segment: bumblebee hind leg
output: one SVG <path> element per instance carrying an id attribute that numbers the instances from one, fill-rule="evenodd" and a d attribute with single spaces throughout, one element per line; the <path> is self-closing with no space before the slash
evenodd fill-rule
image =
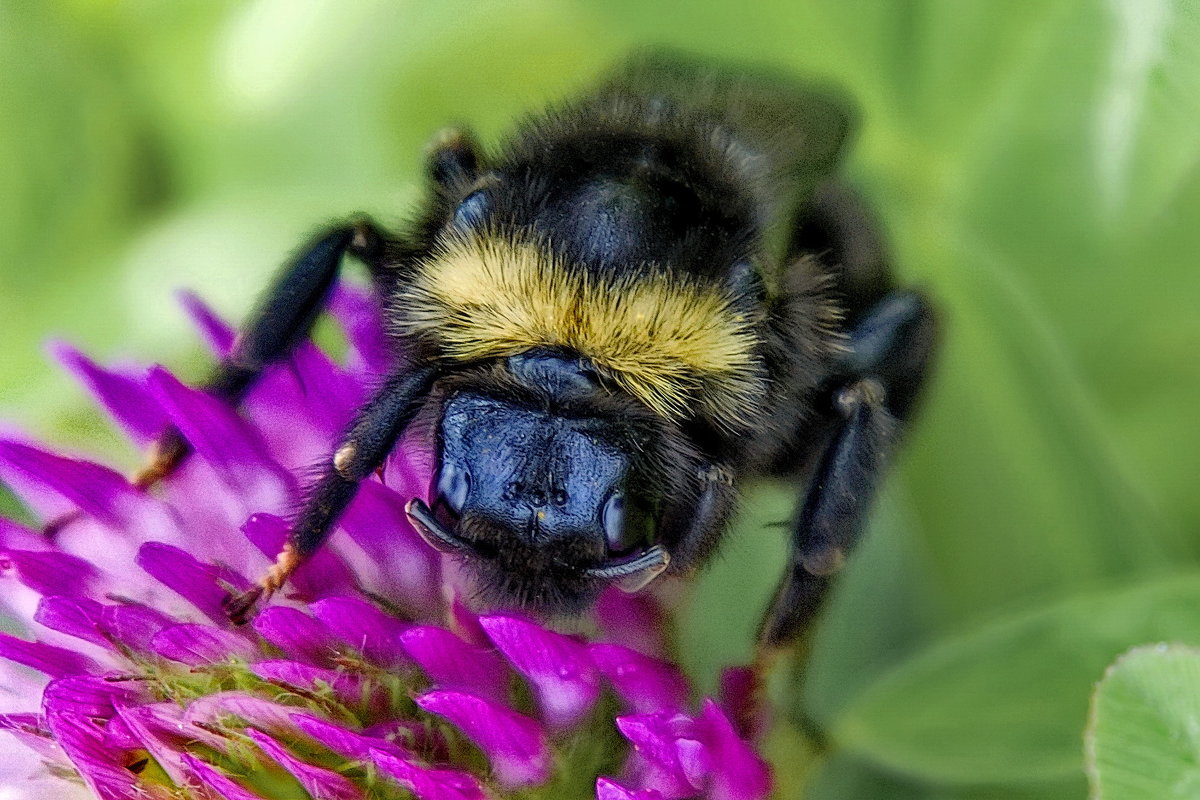
<path id="1" fill-rule="evenodd" d="M 846 311 L 848 325 L 852 327 L 868 309 L 895 288 L 888 257 L 876 217 L 855 189 L 834 178 L 817 187 L 810 200 L 801 207 L 794 222 L 790 251 L 792 258 L 810 254 L 824 265 L 833 279 L 833 290 Z"/>
<path id="2" fill-rule="evenodd" d="M 208 393 L 232 405 L 239 404 L 270 364 L 287 357 L 296 344 L 306 338 L 322 308 L 337 276 L 343 255 L 349 251 L 365 261 L 378 278 L 380 256 L 384 249 L 383 237 L 368 221 L 334 228 L 322 235 L 281 272 L 235 340 L 233 351 L 200 387 Z M 148 489 L 171 474 L 190 454 L 191 446 L 176 426 L 169 426 L 150 444 L 144 466 L 130 477 L 130 483 L 141 489 Z M 77 509 L 48 522 L 41 530 L 50 539 L 84 515 Z"/>
<path id="3" fill-rule="evenodd" d="M 236 338 L 232 353 L 218 366 L 200 388 L 233 406 L 240 403 L 270 364 L 286 358 L 293 348 L 307 336 L 322 310 L 338 273 L 343 254 L 351 251 L 369 264 L 382 248 L 382 237 L 371 224 L 363 222 L 336 228 L 324 234 L 281 272 Z M 179 430 L 173 426 L 166 429 L 150 447 L 146 464 L 130 480 L 139 488 L 148 488 L 173 472 L 190 453 L 190 446 Z"/>
<path id="4" fill-rule="evenodd" d="M 802 498 L 792 534 L 791 554 L 787 569 L 759 630 L 759 643 L 769 649 L 783 646 L 798 638 L 812 620 L 835 574 L 861 535 L 870 506 L 895 445 L 906 424 L 935 347 L 936 322 L 931 305 L 919 292 L 892 292 L 865 311 L 850 333 L 849 349 L 840 376 L 825 395 L 823 411 L 833 420 L 833 430 Z"/>

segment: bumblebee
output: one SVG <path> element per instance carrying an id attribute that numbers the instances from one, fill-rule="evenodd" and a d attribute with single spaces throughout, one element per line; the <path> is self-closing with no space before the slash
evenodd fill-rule
<path id="1" fill-rule="evenodd" d="M 399 235 L 361 218 L 318 236 L 280 275 L 204 388 L 236 405 L 263 372 L 308 335 L 348 253 L 367 267 L 397 353 L 394 367 L 355 417 L 308 492 L 283 552 L 255 589 L 229 600 L 230 617 L 241 621 L 319 546 L 407 428 L 423 425 L 435 442 L 437 461 L 429 497 L 410 499 L 408 517 L 431 545 L 466 563 L 482 603 L 550 615 L 582 613 L 610 583 L 637 592 L 661 574 L 691 574 L 713 556 L 730 523 L 742 482 L 756 475 L 786 476 L 797 483 L 800 498 L 791 530 L 791 556 L 758 636 L 764 645 L 785 644 L 803 629 L 861 530 L 876 486 L 909 416 L 935 347 L 935 310 L 921 293 L 896 288 L 869 213 L 834 174 L 853 126 L 842 99 L 770 74 L 702 62 L 671 54 L 643 54 L 627 62 L 589 93 L 524 122 L 496 152 L 485 152 L 465 130 L 445 131 L 428 150 L 429 187 L 419 216 Z M 170 472 L 190 450 L 178 430 L 167 430 L 137 482 L 146 487 Z"/>

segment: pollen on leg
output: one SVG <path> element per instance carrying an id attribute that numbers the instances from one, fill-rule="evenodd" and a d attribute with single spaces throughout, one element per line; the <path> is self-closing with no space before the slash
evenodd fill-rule
<path id="1" fill-rule="evenodd" d="M 359 224 L 354 227 L 351 242 L 352 249 L 359 251 L 366 250 L 370 241 L 369 228 L 363 224 Z"/>
<path id="2" fill-rule="evenodd" d="M 426 156 L 431 157 L 443 150 L 453 150 L 460 151 L 473 149 L 474 143 L 470 135 L 464 129 L 452 126 L 443 128 L 436 132 L 426 146 Z"/>
<path id="3" fill-rule="evenodd" d="M 294 545 L 290 541 L 285 544 L 272 565 L 260 581 L 264 594 L 268 597 L 281 588 L 286 581 L 300 564 L 301 558 Z"/>
<path id="4" fill-rule="evenodd" d="M 140 489 L 147 489 L 172 473 L 187 453 L 188 443 L 176 429 L 170 429 L 159 438 L 151 443 L 148 451 L 146 464 L 130 477 L 131 484 Z"/>
<path id="5" fill-rule="evenodd" d="M 826 547 L 805 556 L 802 563 L 806 571 L 814 575 L 823 576 L 838 572 L 842 567 L 845 561 L 845 553 L 842 547 Z"/>
<path id="6" fill-rule="evenodd" d="M 333 459 L 333 466 L 342 477 L 350 479 L 353 477 L 349 474 L 349 468 L 358 451 L 353 443 L 348 443 L 341 446 L 335 453 Z"/>
<path id="7" fill-rule="evenodd" d="M 279 590 L 300 564 L 302 559 L 290 540 L 284 546 L 275 561 L 260 580 L 258 585 L 245 592 L 227 597 L 223 604 L 223 608 L 231 621 L 239 625 L 247 623 L 250 613 L 260 600 L 269 598 Z"/>
<path id="8" fill-rule="evenodd" d="M 843 415 L 848 417 L 856 408 L 864 404 L 875 405 L 881 405 L 885 397 L 885 390 L 878 380 L 868 378 L 860 380 L 838 392 L 835 398 L 835 403 Z"/>

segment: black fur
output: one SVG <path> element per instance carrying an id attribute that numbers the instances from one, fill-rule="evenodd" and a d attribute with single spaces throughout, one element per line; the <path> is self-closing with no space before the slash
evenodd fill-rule
<path id="1" fill-rule="evenodd" d="M 267 360 L 279 359 L 307 331 L 345 250 L 367 263 L 388 315 L 403 320 L 405 283 L 450 239 L 475 230 L 540 242 L 570 269 L 592 274 L 662 274 L 720 289 L 759 331 L 756 359 L 771 378 L 769 395 L 750 413 L 752 426 L 734 431 L 697 411 L 682 421 L 664 419 L 601 378 L 578 353 L 548 350 L 474 363 L 453 362 L 432 343 L 396 332 L 397 369 L 348 432 L 345 443 L 311 493 L 292 542 L 303 555 L 317 546 L 353 493 L 353 483 L 374 471 L 407 423 L 429 419 L 441 455 L 429 514 L 445 528 L 432 539 L 473 563 L 483 601 L 556 614 L 586 609 L 605 585 L 587 570 L 618 562 L 629 541 L 664 549 L 676 574 L 696 570 L 716 551 L 737 502 L 737 484 L 752 474 L 793 474 L 802 486 L 792 560 L 761 635 L 774 644 L 794 636 L 811 617 L 842 554 L 854 544 L 900 425 L 906 421 L 933 351 L 935 323 L 929 303 L 914 293 L 896 293 L 878 237 L 858 199 L 832 179 L 853 124 L 840 97 L 766 73 L 653 54 L 632 59 L 590 94 L 526 121 L 497 153 L 484 153 L 466 131 L 444 132 L 430 149 L 430 190 L 419 216 L 404 234 L 388 238 L 367 224 L 334 230 L 283 276 L 247 330 L 249 341 L 275 343 L 246 369 L 237 356 L 218 373 L 240 385 L 223 395 L 236 402 Z M 645 526 L 628 536 L 620 523 Z"/>

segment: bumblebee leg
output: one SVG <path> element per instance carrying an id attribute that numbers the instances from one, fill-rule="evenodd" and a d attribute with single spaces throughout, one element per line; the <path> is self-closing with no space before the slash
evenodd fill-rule
<path id="1" fill-rule="evenodd" d="M 845 376 L 829 394 L 829 413 L 837 419 L 831 438 L 818 463 L 802 502 L 793 535 L 791 556 L 786 573 L 759 630 L 759 642 L 769 648 L 785 645 L 799 636 L 813 618 L 831 582 L 831 576 L 841 568 L 847 554 L 860 537 L 870 505 L 897 438 L 908 417 L 934 348 L 936 323 L 930 306 L 919 293 L 891 293 L 869 310 L 851 334 Z"/>
<path id="2" fill-rule="evenodd" d="M 317 550 L 357 492 L 360 482 L 371 475 L 384 461 L 396 441 L 419 411 L 436 376 L 435 367 L 421 366 L 393 376 L 358 413 L 324 471 L 322 476 L 309 490 L 306 501 L 291 531 L 288 541 L 272 565 L 253 589 L 227 599 L 226 610 L 232 620 L 241 625 L 260 598 L 269 596 L 279 589 L 305 558 Z"/>
<path id="3" fill-rule="evenodd" d="M 834 279 L 834 290 L 844 304 L 851 325 L 858 321 L 865 312 L 893 288 L 894 283 L 889 266 L 889 259 L 874 215 L 856 191 L 840 180 L 831 180 L 818 187 L 810 200 L 797 215 L 791 247 L 793 256 L 812 255 L 825 265 Z"/>
<path id="4" fill-rule="evenodd" d="M 238 335 L 231 354 L 202 386 L 204 390 L 231 404 L 239 403 L 269 365 L 286 357 L 297 343 L 307 337 L 315 320 L 323 309 L 330 290 L 338 274 L 342 256 L 350 251 L 371 265 L 382 246 L 382 237 L 370 223 L 363 223 L 334 229 L 321 237 L 279 275 Z M 146 465 L 131 478 L 139 488 L 147 488 L 171 473 L 190 452 L 190 446 L 177 428 L 171 427 L 163 432 L 150 448 Z"/>
<path id="5" fill-rule="evenodd" d="M 426 149 L 427 167 L 429 173 L 435 182 L 444 187 L 459 187 L 468 185 L 476 179 L 479 166 L 479 149 L 473 136 L 469 131 L 459 128 L 446 128 L 437 133 Z"/>

